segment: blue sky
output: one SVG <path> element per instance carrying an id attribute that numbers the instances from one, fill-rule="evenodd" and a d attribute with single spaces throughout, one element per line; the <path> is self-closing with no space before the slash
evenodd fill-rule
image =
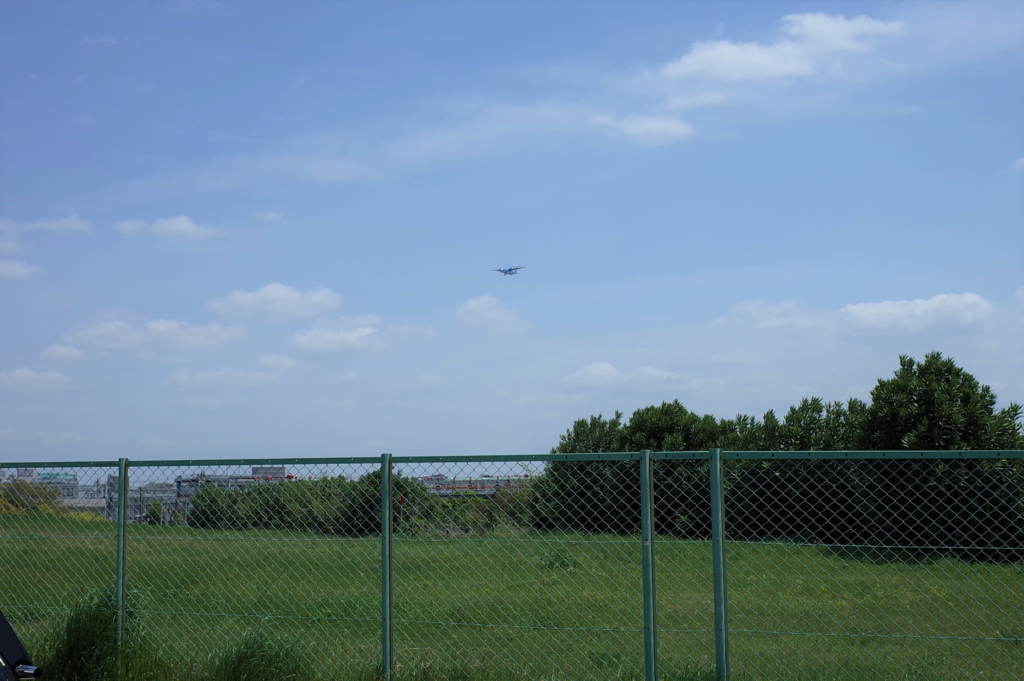
<path id="1" fill-rule="evenodd" d="M 0 3 L 0 460 L 78 459 L 544 452 L 575 419 L 679 398 L 689 409 L 724 416 L 784 409 L 804 396 L 867 398 L 874 381 L 893 372 L 899 355 L 941 350 L 998 391 L 1001 406 L 1024 398 L 1024 9 L 1020 3 L 192 3 Z M 524 264 L 514 278 L 490 270 Z"/>

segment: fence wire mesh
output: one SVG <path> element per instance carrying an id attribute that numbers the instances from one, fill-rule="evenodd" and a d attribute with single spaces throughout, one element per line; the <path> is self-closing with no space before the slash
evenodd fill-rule
<path id="1" fill-rule="evenodd" d="M 714 679 L 716 664 L 710 478 L 713 456 L 655 455 L 650 482 L 657 598 L 645 604 L 639 455 L 397 459 L 392 473 L 392 620 L 395 679 L 625 680 L 645 678 L 645 609 L 656 602 L 659 678 L 674 681 Z M 895 459 L 873 454 L 844 460 L 810 452 L 805 460 L 729 452 L 724 465 L 724 518 L 733 679 L 1024 679 L 1024 460 L 1019 452 L 1008 457 Z M 380 459 L 259 462 L 131 463 L 124 502 L 128 628 L 143 632 L 180 677 L 202 678 L 217 660 L 255 631 L 302 651 L 314 679 L 379 679 L 383 657 L 382 463 Z M 114 593 L 118 550 L 119 468 L 109 465 L 38 464 L 33 468 L 0 467 L 0 606 L 31 649 L 37 649 L 82 601 Z"/>
<path id="2" fill-rule="evenodd" d="M 380 580 L 381 488 L 379 463 L 293 465 L 132 467 L 130 475 L 127 577 L 143 627 L 166 652 L 207 668 L 215 657 L 255 631 L 284 644 L 299 646 L 310 658 L 310 664 L 330 679 L 369 673 L 380 665 Z"/>
<path id="3" fill-rule="evenodd" d="M 709 568 L 712 562 L 711 545 L 711 506 L 708 492 L 709 464 L 706 460 L 665 460 L 653 462 L 653 498 L 656 566 L 659 669 L 666 679 L 685 679 L 712 678 L 715 658 L 714 641 L 713 585 Z"/>
<path id="4" fill-rule="evenodd" d="M 726 508 L 732 668 L 738 678 L 778 679 L 819 678 L 866 679 L 1018 679 L 1024 676 L 1024 461 L 1019 460 L 751 460 L 726 462 Z"/>
<path id="5" fill-rule="evenodd" d="M 73 466 L 21 468 L 0 467 L 0 607 L 30 648 L 38 649 L 53 625 L 62 621 L 84 593 L 111 588 L 116 564 L 117 466 L 107 467 L 77 467 Z"/>
<path id="6" fill-rule="evenodd" d="M 403 678 L 639 679 L 644 675 L 641 557 L 638 549 L 640 529 L 639 461 L 560 461 L 543 464 L 506 462 L 402 464 L 395 476 L 394 600 L 396 674 Z"/>

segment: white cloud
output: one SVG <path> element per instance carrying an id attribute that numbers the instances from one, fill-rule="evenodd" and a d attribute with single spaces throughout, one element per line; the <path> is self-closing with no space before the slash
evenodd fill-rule
<path id="1" fill-rule="evenodd" d="M 325 352 L 347 350 L 364 350 L 373 346 L 380 329 L 370 326 L 361 326 L 352 329 L 315 327 L 295 334 L 293 338 L 294 345 L 301 350 L 311 352 Z"/>
<path id="2" fill-rule="evenodd" d="M 1024 286 L 1016 290 L 1014 295 L 1019 302 L 1024 303 Z"/>
<path id="3" fill-rule="evenodd" d="M 283 221 L 284 217 L 282 214 L 275 212 L 257 212 L 254 216 L 257 220 L 274 223 Z"/>
<path id="4" fill-rule="evenodd" d="M 814 61 L 797 45 L 789 41 L 767 46 L 756 43 L 736 43 L 728 41 L 698 41 L 691 45 L 690 51 L 682 57 L 666 65 L 663 70 L 664 75 L 674 79 L 697 78 L 731 81 L 756 80 L 786 76 L 805 76 L 815 73 Z"/>
<path id="5" fill-rule="evenodd" d="M 0 373 L 0 388 L 8 390 L 27 392 L 60 392 L 70 390 L 75 387 L 73 381 L 63 374 L 55 371 L 37 371 L 30 368 L 22 368 Z"/>
<path id="6" fill-rule="evenodd" d="M 461 323 L 486 329 L 496 333 L 515 333 L 522 332 L 532 327 L 530 323 L 520 318 L 516 312 L 502 306 L 496 297 L 488 295 L 483 295 L 466 301 L 456 312 L 456 319 Z"/>
<path id="7" fill-rule="evenodd" d="M 298 349 L 309 352 L 325 352 L 349 350 L 362 350 L 382 346 L 379 336 L 382 319 L 373 315 L 364 315 L 356 317 L 322 322 L 310 328 L 292 335 L 293 345 Z"/>
<path id="8" fill-rule="evenodd" d="M 42 352 L 39 356 L 44 359 L 56 361 L 72 361 L 84 359 L 87 356 L 80 350 L 72 346 L 56 344 L 52 344 Z"/>
<path id="9" fill-rule="evenodd" d="M 431 384 L 441 384 L 445 383 L 445 379 L 439 375 L 431 372 L 422 372 L 419 376 L 419 380 L 424 383 Z"/>
<path id="10" fill-rule="evenodd" d="M 794 301 L 773 304 L 763 300 L 745 301 L 736 306 L 728 319 L 717 319 L 714 324 L 720 325 L 729 321 L 760 329 L 777 329 L 790 328 L 823 332 L 839 332 L 856 328 L 920 330 L 937 324 L 949 323 L 967 325 L 978 323 L 987 319 L 993 311 L 993 304 L 974 293 L 959 294 L 943 294 L 927 299 L 850 304 L 837 311 L 805 308 Z"/>
<path id="11" fill-rule="evenodd" d="M 1009 165 L 1009 169 L 1016 171 L 1024 171 L 1024 156 L 1013 161 Z"/>
<path id="12" fill-rule="evenodd" d="M 63 338 L 66 342 L 107 349 L 131 349 L 144 346 L 146 337 L 145 331 L 132 323 L 120 320 L 110 320 L 97 323 L 65 334 Z"/>
<path id="13" fill-rule="evenodd" d="M 648 116 L 630 117 L 619 119 L 606 115 L 592 117 L 593 124 L 613 129 L 628 137 L 645 144 L 657 145 L 673 143 L 689 137 L 693 132 L 692 127 L 683 120 L 666 116 Z"/>
<path id="14" fill-rule="evenodd" d="M 175 347 L 186 348 L 196 348 L 217 345 L 243 335 L 245 331 L 236 327 L 227 327 L 214 323 L 210 323 L 204 326 L 198 326 L 175 320 L 155 320 L 148 322 L 145 326 L 146 334 L 156 342 Z"/>
<path id="15" fill-rule="evenodd" d="M 49 220 L 39 220 L 26 223 L 16 223 L 8 219 L 0 219 L 0 232 L 12 233 L 45 232 L 63 233 L 72 232 L 92 232 L 92 227 L 89 221 L 81 219 L 77 213 L 64 218 Z"/>
<path id="16" fill-rule="evenodd" d="M 848 19 L 842 16 L 812 13 L 788 15 L 782 18 L 782 30 L 788 37 L 767 45 L 755 42 L 734 42 L 727 40 L 699 41 L 692 44 L 688 53 L 664 66 L 661 73 L 671 79 L 701 79 L 738 82 L 821 75 L 826 71 L 834 74 L 842 71 L 831 59 L 843 53 L 860 53 L 870 51 L 872 38 L 902 34 L 906 26 L 900 21 L 885 22 L 863 16 Z"/>
<path id="17" fill-rule="evenodd" d="M 619 381 L 623 373 L 611 364 L 607 362 L 595 362 L 583 367 L 567 378 L 568 382 L 591 385 L 605 385 Z"/>
<path id="18" fill-rule="evenodd" d="M 358 131 L 332 129 L 294 137 L 264 153 L 220 157 L 199 168 L 127 182 L 118 189 L 152 197 L 219 191 L 245 185 L 278 186 L 283 180 L 324 184 L 347 183 L 374 178 L 389 177 L 436 164 L 473 158 L 545 134 L 577 134 L 592 128 L 587 124 L 593 112 L 589 107 L 552 104 L 547 102 L 511 103 L 486 97 L 468 98 L 460 97 L 426 111 L 420 111 L 415 118 L 388 126 Z"/>
<path id="19" fill-rule="evenodd" d="M 114 225 L 114 229 L 126 235 L 145 233 L 152 234 L 173 240 L 186 241 L 207 239 L 218 235 L 219 231 L 195 223 L 192 218 L 185 216 L 179 216 L 171 218 L 157 219 L 152 222 L 138 221 L 124 221 Z"/>
<path id="20" fill-rule="evenodd" d="M 940 294 L 928 299 L 851 304 L 844 307 L 842 311 L 854 325 L 865 328 L 893 328 L 917 330 L 941 323 L 953 323 L 967 325 L 983 321 L 989 317 L 993 309 L 993 304 L 973 292 L 964 294 Z"/>
<path id="21" fill-rule="evenodd" d="M 8 260 L 4 260 L 0 262 L 0 279 L 15 280 L 28 280 L 41 270 L 37 267 L 33 266 L 21 261 Z"/>
<path id="22" fill-rule="evenodd" d="M 732 318 L 737 321 L 760 328 L 780 328 L 784 327 L 807 328 L 824 325 L 824 320 L 821 314 L 806 310 L 793 301 L 788 301 L 777 304 L 771 304 L 763 300 L 752 300 L 740 303 L 732 310 Z"/>
<path id="23" fill-rule="evenodd" d="M 906 25 L 900 21 L 885 22 L 861 15 L 848 20 L 843 15 L 830 15 L 819 13 L 786 15 L 782 20 L 784 32 L 801 40 L 812 50 L 820 52 L 841 51 L 867 51 L 870 47 L 866 40 L 874 36 L 887 35 L 899 35 L 905 32 Z"/>
<path id="24" fill-rule="evenodd" d="M 23 252 L 26 248 L 15 237 L 0 237 L 0 254 L 11 255 Z"/>
<path id="25" fill-rule="evenodd" d="M 170 381 L 180 387 L 192 389 L 221 388 L 243 388 L 264 385 L 278 379 L 278 373 L 241 370 L 230 368 L 221 369 L 202 372 L 193 372 L 189 370 L 179 370 Z"/>
<path id="26" fill-rule="evenodd" d="M 426 339 L 432 338 L 436 335 L 433 328 L 428 326 L 412 325 L 388 325 L 388 331 L 393 335 L 402 337 Z"/>
<path id="27" fill-rule="evenodd" d="M 673 95 L 668 98 L 666 104 L 669 109 L 677 111 L 687 110 L 700 107 L 722 104 L 728 101 L 728 97 L 724 93 L 716 91 L 700 92 L 689 95 Z"/>
<path id="28" fill-rule="evenodd" d="M 119 319 L 109 319 L 67 333 L 62 337 L 66 343 L 113 350 L 131 350 L 151 346 L 160 346 L 181 349 L 190 349 L 217 345 L 244 336 L 244 329 L 212 323 L 202 326 L 176 320 L 162 319 L 139 324 Z"/>
<path id="29" fill-rule="evenodd" d="M 305 366 L 305 362 L 291 357 L 278 355 L 264 355 L 259 360 L 260 365 L 267 369 L 278 371 L 284 371 L 301 368 Z"/>
<path id="30" fill-rule="evenodd" d="M 599 361 L 584 366 L 565 379 L 567 382 L 578 385 L 587 386 L 603 386 L 627 383 L 648 383 L 680 380 L 686 378 L 680 374 L 646 366 L 642 366 L 635 370 L 620 370 L 609 362 Z"/>
<path id="31" fill-rule="evenodd" d="M 314 316 L 336 308 L 341 304 L 342 297 L 325 287 L 303 291 L 278 283 L 271 283 L 255 291 L 250 292 L 236 291 L 224 298 L 211 301 L 208 306 L 218 313 L 239 316 L 260 316 L 278 319 L 283 318 L 298 318 Z"/>

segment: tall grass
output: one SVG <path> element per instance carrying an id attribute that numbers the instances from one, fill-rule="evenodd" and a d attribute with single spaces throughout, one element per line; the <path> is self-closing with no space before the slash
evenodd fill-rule
<path id="1" fill-rule="evenodd" d="M 131 524 L 129 528 L 130 565 L 128 635 L 117 665 L 113 592 L 90 592 L 114 572 L 112 532 L 100 535 L 93 522 L 0 516 L 0 540 L 4 545 L 0 602 L 49 679 L 215 681 L 219 678 L 249 678 L 241 661 L 262 646 L 273 652 L 293 644 L 309 680 L 370 681 L 380 660 L 380 538 L 345 538 L 286 531 L 245 532 Z M 950 558 L 915 562 L 779 542 L 732 542 L 729 547 L 732 672 L 738 681 L 792 681 L 796 679 L 1024 679 L 1023 565 L 972 563 Z M 643 678 L 642 596 L 638 542 L 617 536 L 522 532 L 514 535 L 502 526 L 489 535 L 462 535 L 452 538 L 399 532 L 394 541 L 396 675 L 399 681 L 453 681 L 464 677 L 487 681 L 612 681 Z M 658 537 L 659 676 L 665 681 L 703 681 L 714 662 L 713 605 L 709 543 Z M 257 645 L 251 632 L 255 622 L 271 643 Z M 90 595 L 72 611 L 67 605 L 84 593 Z"/>
<path id="2" fill-rule="evenodd" d="M 237 642 L 214 656 L 207 667 L 197 666 L 196 661 L 180 659 L 172 662 L 158 652 L 141 626 L 130 597 L 126 609 L 126 629 L 119 643 L 117 632 L 117 614 L 115 589 L 110 588 L 90 593 L 85 599 L 71 608 L 65 620 L 48 632 L 36 661 L 49 681 L 223 681 L 309 681 L 317 675 L 296 649 L 259 630 L 250 631 Z"/>
<path id="3" fill-rule="evenodd" d="M 206 676 L 207 681 L 289 681 L 301 679 L 306 680 L 314 678 L 314 671 L 294 647 L 289 646 L 260 630 L 254 630 L 244 635 L 242 639 L 216 656 Z"/>
<path id="4" fill-rule="evenodd" d="M 83 600 L 72 607 L 65 618 L 48 632 L 35 662 L 46 672 L 46 678 L 55 681 L 119 681 L 169 678 L 166 667 L 151 648 L 139 629 L 137 617 L 130 598 L 126 608 L 126 625 L 124 637 L 119 642 L 115 588 L 92 591 Z"/>

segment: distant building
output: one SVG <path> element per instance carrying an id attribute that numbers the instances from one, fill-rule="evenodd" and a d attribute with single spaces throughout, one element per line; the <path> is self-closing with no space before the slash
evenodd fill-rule
<path id="1" fill-rule="evenodd" d="M 478 476 L 454 477 L 438 474 L 419 477 L 419 482 L 426 487 L 429 493 L 442 497 L 455 496 L 493 496 L 498 490 L 518 487 L 529 482 L 530 474 L 492 475 L 487 474 Z"/>
<path id="2" fill-rule="evenodd" d="M 191 497 L 206 485 L 213 485 L 227 489 L 244 489 L 254 484 L 282 482 L 286 480 L 290 481 L 296 479 L 294 475 L 287 473 L 285 466 L 251 466 L 251 475 L 225 474 L 209 474 L 202 472 L 198 475 L 189 477 L 179 476 L 175 479 L 176 501 L 174 510 L 187 520 L 191 504 Z"/>
<path id="3" fill-rule="evenodd" d="M 209 474 L 204 471 L 190 476 L 179 475 L 173 482 L 148 482 L 140 486 L 129 489 L 126 500 L 127 506 L 126 510 L 129 522 L 186 524 L 191 505 L 191 499 L 203 486 L 210 485 L 226 489 L 243 489 L 255 484 L 274 483 L 297 480 L 296 476 L 287 473 L 285 466 L 253 466 L 250 474 Z M 117 475 L 108 475 L 104 483 L 99 482 L 85 490 L 84 497 L 96 496 L 98 503 L 92 504 L 81 503 L 76 505 L 95 507 L 102 510 L 104 517 L 115 521 L 117 516 L 119 479 Z"/>
<path id="4" fill-rule="evenodd" d="M 279 480 L 284 479 L 287 475 L 285 466 L 252 466 L 252 476 L 256 477 L 262 480 L 264 479 Z"/>
<path id="5" fill-rule="evenodd" d="M 79 484 L 77 474 L 60 472 L 38 471 L 32 468 L 19 468 L 16 472 L 16 477 L 31 483 L 42 484 L 60 489 L 62 498 L 66 499 L 79 497 Z"/>
<path id="6" fill-rule="evenodd" d="M 37 472 L 34 479 L 34 482 L 61 489 L 61 496 L 66 499 L 71 499 L 79 497 L 79 484 L 77 474 L 72 473 L 50 472 Z"/>

